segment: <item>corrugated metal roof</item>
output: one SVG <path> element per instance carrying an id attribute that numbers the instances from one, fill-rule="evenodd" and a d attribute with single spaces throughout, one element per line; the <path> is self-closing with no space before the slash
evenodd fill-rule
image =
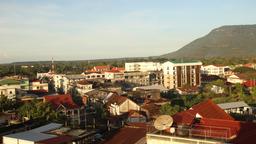
<path id="1" fill-rule="evenodd" d="M 57 129 L 63 126 L 62 124 L 55 123 L 51 123 L 46 125 L 30 130 L 31 132 L 35 132 L 40 133 L 49 131 Z"/>
<path id="2" fill-rule="evenodd" d="M 238 101 L 240 102 L 237 102 L 223 103 L 217 105 L 223 109 L 240 108 L 238 107 L 248 107 L 250 106 L 243 101 Z"/>
<path id="3" fill-rule="evenodd" d="M 49 124 L 48 124 L 44 126 L 31 130 L 23 132 L 12 134 L 4 136 L 5 137 L 14 138 L 22 140 L 32 141 L 35 142 L 48 139 L 53 138 L 58 136 L 51 134 L 46 134 L 41 132 L 45 132 L 53 130 L 61 127 L 62 125 L 63 124 L 51 123 Z"/>
<path id="4" fill-rule="evenodd" d="M 34 142 L 48 139 L 53 138 L 58 136 L 54 135 L 41 133 L 39 133 L 28 131 L 26 131 L 24 132 L 13 134 L 11 134 L 3 137 L 7 137 L 12 138 L 23 140 L 32 141 Z"/>
<path id="5" fill-rule="evenodd" d="M 154 89 L 159 89 L 161 91 L 168 91 L 168 89 L 161 85 L 150 85 L 152 86 L 147 86 L 137 87 L 137 89 L 149 90 Z"/>

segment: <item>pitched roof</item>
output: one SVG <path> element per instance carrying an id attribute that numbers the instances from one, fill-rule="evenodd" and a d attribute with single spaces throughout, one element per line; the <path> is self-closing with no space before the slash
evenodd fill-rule
<path id="1" fill-rule="evenodd" d="M 221 119 L 226 120 L 234 120 L 234 119 L 217 105 L 210 100 L 206 100 L 208 101 L 205 101 L 193 106 L 188 110 L 181 112 L 177 113 L 174 115 L 173 116 L 174 122 L 178 123 L 179 124 L 192 124 L 197 114 L 198 114 L 203 118 Z"/>
<path id="2" fill-rule="evenodd" d="M 111 68 L 107 65 L 105 66 L 94 66 L 95 69 L 107 69 Z"/>
<path id="3" fill-rule="evenodd" d="M 90 83 L 89 82 L 85 80 L 80 80 L 82 81 L 78 81 L 77 84 L 84 85 L 89 85 Z"/>
<path id="4" fill-rule="evenodd" d="M 196 105 L 192 106 L 192 109 L 196 111 L 198 113 L 203 117 L 207 118 L 220 119 L 231 120 L 235 120 L 232 117 L 223 110 L 216 104 L 212 102 L 213 101 L 209 99 L 209 100 L 202 102 Z"/>
<path id="5" fill-rule="evenodd" d="M 125 69 L 126 68 L 120 67 L 113 67 L 111 70 L 124 71 Z"/>
<path id="6" fill-rule="evenodd" d="M 120 129 L 115 135 L 105 142 L 103 143 L 106 144 L 133 144 L 137 142 L 141 139 L 146 136 L 146 129 L 144 128 L 138 128 L 124 127 Z"/>
<path id="7" fill-rule="evenodd" d="M 71 95 L 67 94 L 63 94 L 65 95 L 56 95 L 48 96 L 44 96 L 44 100 L 47 102 L 51 103 L 56 110 L 60 105 L 62 105 L 68 109 L 71 109 L 78 108 L 80 107 L 76 104 L 74 102 Z"/>
<path id="8" fill-rule="evenodd" d="M 255 87 L 256 85 L 256 80 L 248 80 L 242 84 L 245 86 L 248 87 Z"/>
<path id="9" fill-rule="evenodd" d="M 108 97 L 107 104 L 108 106 L 115 103 L 118 105 L 120 105 L 127 100 L 128 100 L 128 98 L 123 96 L 116 95 L 112 95 L 109 99 Z"/>

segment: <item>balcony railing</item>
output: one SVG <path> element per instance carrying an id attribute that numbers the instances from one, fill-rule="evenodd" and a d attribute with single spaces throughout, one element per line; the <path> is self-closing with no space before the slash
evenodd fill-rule
<path id="1" fill-rule="evenodd" d="M 170 131 L 170 130 L 161 131 L 157 130 L 152 126 L 148 126 L 147 129 L 147 134 L 163 136 L 172 137 L 172 139 L 177 138 L 177 139 L 180 138 L 195 139 L 217 142 L 222 143 L 227 142 L 231 136 L 231 133 L 229 129 L 221 127 L 218 127 L 193 125 L 192 127 L 187 127 L 183 126 L 183 127 L 172 128 L 173 132 L 172 134 Z"/>

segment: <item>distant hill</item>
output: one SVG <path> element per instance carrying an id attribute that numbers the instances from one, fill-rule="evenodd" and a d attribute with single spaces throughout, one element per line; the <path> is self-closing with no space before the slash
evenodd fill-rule
<path id="1" fill-rule="evenodd" d="M 163 55 L 160 57 L 167 58 L 199 58 L 222 57 L 238 57 L 242 58 L 255 57 L 256 55 L 256 25 L 232 25 L 230 26 L 223 26 L 215 29 L 205 36 L 195 40 L 178 50 L 174 52 Z"/>

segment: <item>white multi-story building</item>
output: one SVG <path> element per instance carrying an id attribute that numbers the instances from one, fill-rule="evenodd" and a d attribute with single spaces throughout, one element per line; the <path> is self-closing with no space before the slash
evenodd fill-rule
<path id="1" fill-rule="evenodd" d="M 182 61 L 168 61 L 164 63 L 163 62 L 162 67 L 164 78 L 164 86 L 169 89 L 178 88 L 180 88 L 186 85 L 187 86 L 199 86 L 201 83 L 201 74 L 200 70 L 201 68 L 202 62 L 198 61 L 190 61 L 186 62 Z"/>
<path id="2" fill-rule="evenodd" d="M 33 80 L 29 82 L 29 90 L 33 90 L 31 91 L 36 90 L 43 90 L 48 91 L 48 83 L 44 83 L 39 80 Z"/>
<path id="3" fill-rule="evenodd" d="M 1 85 L 0 88 L 0 96 L 6 96 L 9 98 L 7 99 L 12 99 L 16 97 L 16 89 L 20 89 L 20 85 Z"/>
<path id="4" fill-rule="evenodd" d="M 161 64 L 157 62 L 134 62 L 130 63 L 125 63 L 125 71 L 129 72 L 132 71 L 143 71 L 141 72 L 150 71 L 157 71 L 161 70 Z"/>
<path id="5" fill-rule="evenodd" d="M 81 96 L 84 96 L 85 94 L 86 93 L 93 90 L 92 88 L 92 84 L 87 82 L 86 80 L 81 80 L 83 81 L 78 81 L 76 84 L 76 89 Z"/>
<path id="6" fill-rule="evenodd" d="M 12 99 L 16 97 L 16 90 L 21 88 L 20 83 L 20 82 L 15 80 L 9 79 L 3 79 L 5 80 L 0 80 L 0 96 L 5 96 L 9 99 Z"/>
<path id="7" fill-rule="evenodd" d="M 205 65 L 207 66 L 202 66 L 201 69 L 202 74 L 210 75 L 225 76 L 226 74 L 226 72 L 230 70 L 230 67 L 228 66 L 223 66 L 209 65 Z"/>

